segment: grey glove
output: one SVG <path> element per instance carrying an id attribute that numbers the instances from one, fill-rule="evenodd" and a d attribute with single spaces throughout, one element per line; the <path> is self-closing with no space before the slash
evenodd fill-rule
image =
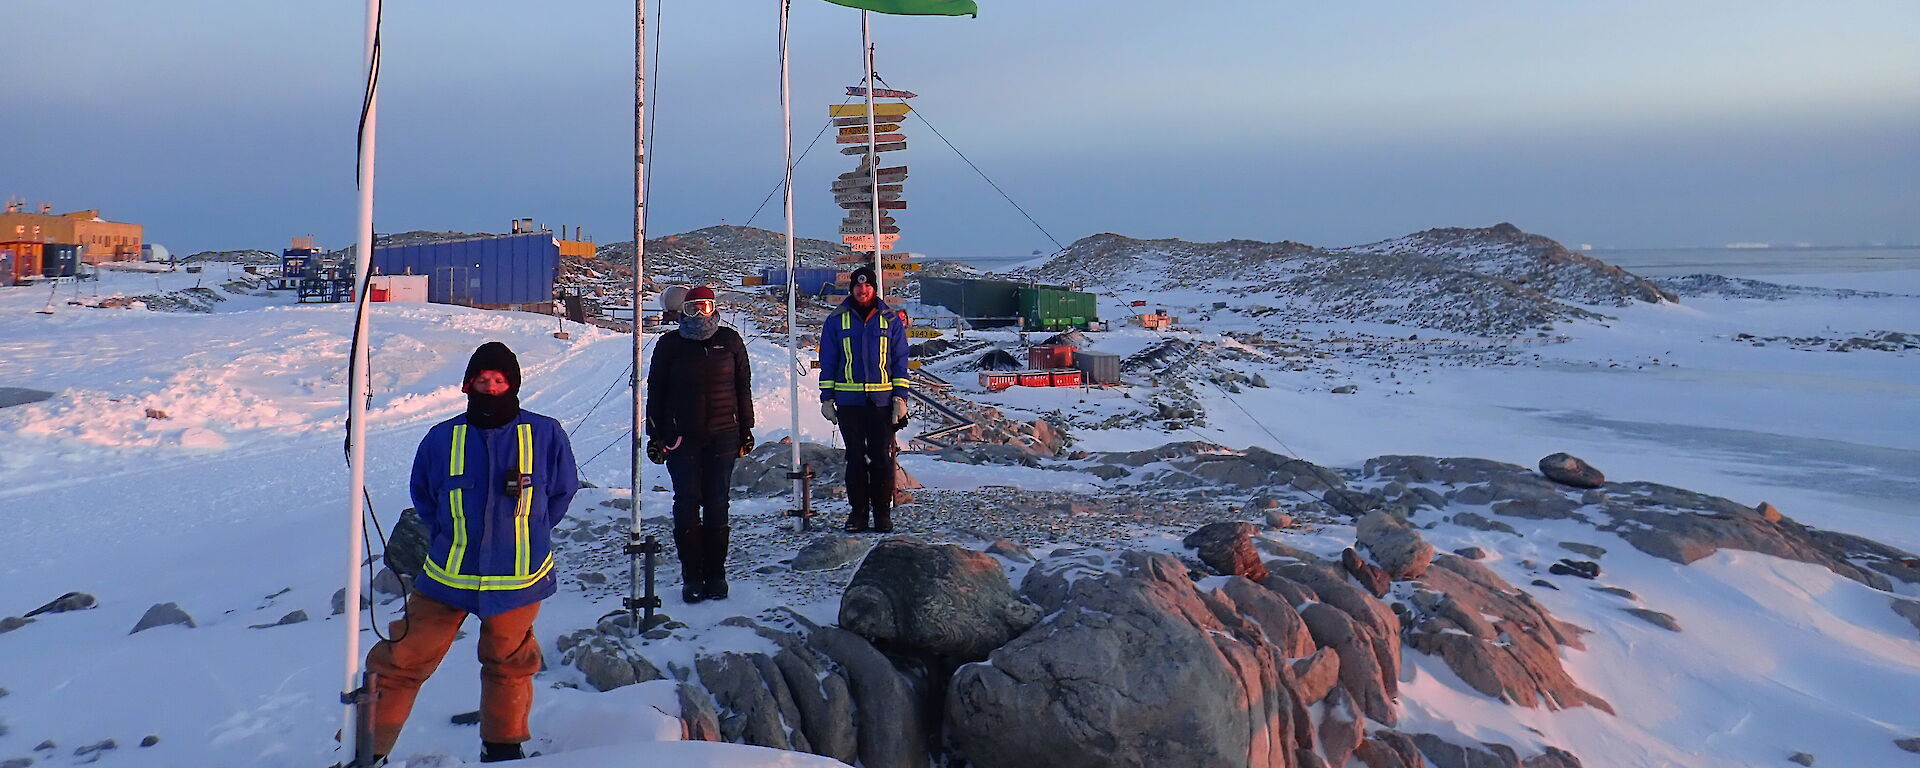
<path id="1" fill-rule="evenodd" d="M 900 397 L 895 397 L 892 402 L 892 421 L 896 424 L 903 424 L 907 420 L 908 412 L 908 407 L 904 398 Z"/>
<path id="2" fill-rule="evenodd" d="M 837 409 L 835 405 L 832 401 L 828 401 L 821 404 L 822 415 L 830 422 L 837 425 L 838 421 Z"/>

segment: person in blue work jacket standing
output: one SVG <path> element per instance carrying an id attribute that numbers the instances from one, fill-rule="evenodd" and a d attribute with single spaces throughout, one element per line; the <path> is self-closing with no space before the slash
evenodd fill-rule
<path id="1" fill-rule="evenodd" d="M 827 317 L 820 339 L 822 415 L 839 426 L 846 443 L 846 487 L 851 510 L 845 530 L 892 532 L 891 508 L 895 492 L 894 433 L 906 423 L 909 386 L 908 365 L 909 355 L 905 319 L 878 298 L 873 268 L 864 266 L 850 274 L 849 298 Z"/>
<path id="2" fill-rule="evenodd" d="M 557 420 L 519 408 L 521 373 L 515 353 L 499 342 L 487 342 L 472 354 L 461 385 L 468 398 L 467 411 L 432 427 L 417 449 L 410 486 L 413 504 L 429 533 L 430 549 L 402 618 L 391 623 L 390 636 L 370 649 L 366 667 L 375 675 L 373 713 L 375 765 L 384 764 L 408 716 L 421 684 L 435 671 L 469 613 L 480 618 L 479 656 L 482 681 L 480 707 L 481 763 L 524 758 L 521 744 L 529 739 L 528 716 L 533 692 L 532 677 L 541 668 L 541 654 L 532 627 L 540 602 L 557 591 L 550 531 L 564 516 L 579 486 L 575 460 L 566 434 Z"/>

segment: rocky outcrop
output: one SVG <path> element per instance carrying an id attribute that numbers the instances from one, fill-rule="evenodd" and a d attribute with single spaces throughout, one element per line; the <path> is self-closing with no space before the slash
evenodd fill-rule
<path id="1" fill-rule="evenodd" d="M 1612 713 L 1609 703 L 1580 687 L 1560 662 L 1559 647 L 1584 649 L 1579 637 L 1585 630 L 1554 618 L 1530 596 L 1510 586 L 1494 572 L 1479 563 L 1451 555 L 1439 555 L 1430 570 L 1417 583 L 1407 641 L 1408 647 L 1440 658 L 1471 687 L 1488 696 L 1522 706 L 1555 709 L 1587 705 Z"/>
<path id="2" fill-rule="evenodd" d="M 133 634 L 157 627 L 175 625 L 193 628 L 197 625 L 190 615 L 172 601 L 151 606 L 128 634 Z"/>
<path id="3" fill-rule="evenodd" d="M 935 656 L 960 660 L 978 660 L 1033 625 L 1040 617 L 1040 610 L 1018 599 L 998 561 L 986 554 L 951 545 L 931 545 L 906 537 L 884 540 L 869 552 L 842 596 L 839 612 L 839 626 L 889 647 L 922 651 Z"/>

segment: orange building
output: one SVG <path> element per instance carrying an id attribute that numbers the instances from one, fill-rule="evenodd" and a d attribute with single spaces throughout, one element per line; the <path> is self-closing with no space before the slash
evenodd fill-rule
<path id="1" fill-rule="evenodd" d="M 39 213 L 25 212 L 23 203 L 8 203 L 0 218 L 0 241 L 79 244 L 85 246 L 84 261 L 93 264 L 110 261 L 139 260 L 143 241 L 142 225 L 108 221 L 100 218 L 98 209 L 53 214 L 49 205 L 43 204 Z"/>

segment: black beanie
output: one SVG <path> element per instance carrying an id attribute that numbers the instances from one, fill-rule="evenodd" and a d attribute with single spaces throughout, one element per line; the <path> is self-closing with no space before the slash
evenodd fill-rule
<path id="1" fill-rule="evenodd" d="M 871 266 L 863 266 L 852 271 L 849 281 L 849 288 L 862 282 L 873 285 L 877 288 L 876 274 Z"/>
<path id="2" fill-rule="evenodd" d="M 502 343 L 496 341 L 486 343 L 478 347 L 470 358 L 462 382 L 462 390 L 465 391 L 473 378 L 483 371 L 492 370 L 501 372 L 506 378 L 509 384 L 508 394 L 518 395 L 521 387 L 521 370 L 516 356 L 512 350 Z"/>

